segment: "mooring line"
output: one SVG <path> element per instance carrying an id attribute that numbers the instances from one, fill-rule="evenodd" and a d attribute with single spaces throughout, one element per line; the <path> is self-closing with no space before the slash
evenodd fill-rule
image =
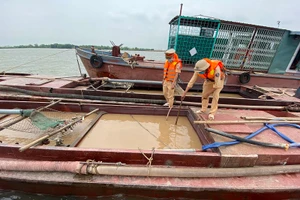
<path id="1" fill-rule="evenodd" d="M 48 57 L 56 55 L 67 51 L 71 50 L 73 49 L 69 49 L 67 50 L 61 51 L 56 53 L 45 56 L 38 59 L 27 62 L 13 67 L 7 69 L 2 71 L 1 73 L 5 74 L 6 71 L 9 71 L 16 68 L 30 63 L 38 61 L 42 59 L 44 59 Z"/>

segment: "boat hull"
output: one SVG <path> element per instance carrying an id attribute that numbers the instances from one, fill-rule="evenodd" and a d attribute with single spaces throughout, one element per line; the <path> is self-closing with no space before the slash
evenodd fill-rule
<path id="1" fill-rule="evenodd" d="M 252 177 L 244 179 L 233 178 L 219 179 L 215 178 L 203 179 L 182 179 L 172 178 L 126 177 L 104 176 L 94 176 L 78 175 L 63 173 L 38 173 L 28 172 L 24 173 L 6 172 L 0 172 L 0 186 L 2 189 L 23 191 L 27 192 L 49 194 L 63 196 L 61 195 L 87 196 L 91 197 L 102 196 L 122 195 L 132 197 L 164 198 L 213 199 L 230 199 L 234 200 L 243 199 L 270 199 L 274 200 L 281 199 L 297 199 L 300 195 L 300 185 L 291 184 L 291 182 L 299 182 L 299 177 L 292 177 L 288 179 L 281 176 L 276 176 L 260 178 Z M 280 183 L 275 184 L 276 180 Z"/>
<path id="2" fill-rule="evenodd" d="M 108 196 L 121 194 L 131 196 L 144 196 L 150 198 L 180 198 L 203 199 L 289 199 L 298 198 L 300 194 L 300 172 L 263 175 L 239 176 L 235 175 L 226 177 L 222 176 L 196 177 L 188 173 L 183 176 L 156 176 L 144 175 L 140 176 L 134 175 L 100 174 L 83 174 L 66 171 L 47 171 L 19 170 L 5 169 L 0 163 L 0 189 L 15 190 L 28 192 L 59 195 L 94 196 Z M 182 169 L 191 171 L 196 169 L 200 171 L 209 170 L 219 170 L 234 171 L 259 168 L 263 166 L 269 168 L 275 165 L 280 167 L 291 166 L 300 164 L 299 148 L 292 148 L 288 150 L 264 148 L 245 144 L 210 149 L 204 152 L 199 149 L 177 149 L 167 150 L 163 149 L 147 150 L 139 150 L 92 148 L 80 148 L 75 146 L 85 136 L 80 133 L 77 137 L 68 143 L 69 147 L 42 145 L 32 147 L 23 152 L 18 151 L 23 145 L 20 140 L 8 140 L 5 134 L 1 140 L 0 149 L 0 161 L 33 162 L 54 162 L 56 167 L 56 162 L 86 162 L 90 160 L 106 162 L 114 165 L 120 162 L 129 167 L 138 167 L 149 170 L 156 168 L 174 170 Z M 40 91 L 38 98 L 10 95 L 0 97 L 0 108 L 5 109 L 19 108 L 24 109 L 35 109 L 48 106 L 51 99 L 41 94 L 48 93 L 57 99 L 57 94 L 73 94 L 68 97 L 88 96 L 92 97 L 109 95 L 106 91 L 76 90 L 69 87 L 85 83 L 85 82 L 57 79 L 53 84 L 48 80 L 44 81 L 45 86 L 37 79 L 38 86 L 26 85 L 27 81 L 23 80 L 25 85 L 19 86 L 21 82 L 19 76 L 18 79 L 11 78 L 10 84 L 17 83 L 19 88 L 28 89 L 32 92 Z M 64 99 L 50 108 L 62 112 L 87 113 L 96 109 L 113 114 L 161 115 L 165 116 L 169 109 L 158 105 L 133 104 L 129 105 L 116 103 L 108 104 L 94 100 L 85 101 L 73 99 Z M 195 113 L 198 108 L 192 108 L 185 106 L 174 106 L 170 113 L 173 117 L 178 115 L 187 117 L 203 146 L 220 140 L 204 129 L 209 125 L 192 123 L 204 117 Z M 290 112 L 280 110 L 271 111 L 269 106 L 262 108 L 267 112 L 244 109 L 237 110 L 229 109 L 219 109 L 216 120 L 235 119 L 240 119 L 240 115 L 252 116 L 297 117 Z M 219 129 L 226 130 L 245 135 L 258 128 L 250 129 L 249 125 L 244 124 L 240 126 L 234 124 L 228 125 L 219 125 Z M 248 104 L 288 105 L 289 102 L 275 102 L 244 100 L 224 100 L 228 102 L 239 101 L 239 103 Z M 295 141 L 299 141 L 297 130 L 281 129 L 283 133 L 288 131 Z M 127 98 L 131 95 L 136 98 L 141 98 L 139 94 L 121 94 L 117 96 L 111 96 L 115 101 L 117 97 Z M 95 117 L 95 121 L 91 119 L 82 130 L 87 132 L 99 118 Z M 277 141 L 279 136 L 267 134 L 260 139 L 264 142 L 266 137 Z M 150 157 L 153 152 L 153 159 L 150 166 L 146 166 L 148 161 L 141 152 Z M 161 96 L 149 95 L 155 100 L 161 100 Z"/>
<path id="3" fill-rule="evenodd" d="M 127 63 L 120 57 L 116 57 L 105 55 L 100 55 L 103 59 L 103 65 L 98 68 L 93 67 L 90 62 L 91 55 L 87 50 L 83 50 L 79 48 L 76 48 L 77 53 L 79 56 L 89 76 L 93 78 L 106 77 L 117 79 L 141 80 L 154 81 L 162 81 L 163 77 L 163 68 L 164 64 L 163 62 L 149 61 L 138 61 L 138 65 L 132 66 Z M 242 73 L 246 73 L 243 71 L 232 71 L 228 77 L 226 83 L 228 85 L 246 85 L 251 86 L 258 85 L 264 87 L 277 87 L 298 88 L 300 84 L 300 77 L 294 76 L 281 75 L 273 74 L 255 73 L 251 73 L 249 81 L 244 82 L 239 80 Z M 180 78 L 182 82 L 187 83 L 190 79 L 194 73 L 193 66 L 185 65 L 184 64 Z M 203 83 L 202 79 L 198 78 L 197 83 Z"/>

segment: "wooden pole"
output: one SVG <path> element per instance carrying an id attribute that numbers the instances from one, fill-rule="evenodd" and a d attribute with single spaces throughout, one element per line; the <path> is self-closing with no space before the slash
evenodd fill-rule
<path id="1" fill-rule="evenodd" d="M 290 121 L 296 120 L 300 120 L 300 117 L 250 117 L 242 116 L 239 118 L 246 120 L 280 120 L 278 119 L 287 120 L 292 120 Z"/>
<path id="2" fill-rule="evenodd" d="M 173 107 L 170 107 L 167 114 L 166 118 L 166 122 L 167 120 L 169 115 L 172 108 Z"/>
<path id="3" fill-rule="evenodd" d="M 273 120 L 274 121 L 270 120 L 257 120 L 247 121 L 241 120 L 225 121 L 211 121 L 205 120 L 207 121 L 194 121 L 195 124 L 239 124 L 256 123 L 293 123 L 300 124 L 300 120 L 287 121 L 275 120 L 277 121 Z"/>
<path id="4" fill-rule="evenodd" d="M 243 105 L 239 105 L 223 104 L 218 104 L 218 107 L 223 108 L 228 108 L 245 109 L 252 109 L 269 110 L 286 110 L 286 107 L 282 106 L 255 106 Z M 185 102 L 187 101 L 183 102 L 183 105 L 195 106 L 199 106 L 203 105 L 201 103 L 187 102 Z M 179 101 L 175 101 L 176 104 L 178 104 L 181 102 Z"/>
<path id="5" fill-rule="evenodd" d="M 177 125 L 178 120 L 180 111 L 181 109 L 182 104 L 182 100 L 181 100 L 179 109 L 177 115 L 175 122 L 175 125 Z"/>

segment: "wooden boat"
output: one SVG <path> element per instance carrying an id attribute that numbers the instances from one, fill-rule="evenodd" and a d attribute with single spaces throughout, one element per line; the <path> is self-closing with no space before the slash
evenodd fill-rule
<path id="1" fill-rule="evenodd" d="M 196 114 L 198 97 L 188 96 L 189 102 L 180 106 L 174 106 L 167 121 L 168 108 L 161 106 L 162 95 L 92 90 L 97 87 L 91 80 L 80 77 L 55 78 L 25 75 L 0 75 L 0 111 L 6 114 L 1 114 L 0 119 L 1 128 L 0 135 L 0 189 L 6 189 L 57 195 L 99 196 L 121 194 L 159 198 L 225 199 L 265 198 L 274 199 L 289 199 L 298 198 L 300 194 L 300 185 L 298 180 L 300 175 L 300 151 L 298 147 L 300 116 L 296 109 L 287 111 L 288 108 L 298 108 L 299 98 L 293 96 L 297 91 L 293 89 L 279 93 L 274 92 L 275 88 L 239 86 L 238 92 L 249 98 L 222 98 L 222 105 L 214 122 L 208 121 L 205 114 Z M 131 131 L 125 137 L 136 144 L 126 148 L 117 148 L 105 146 L 108 138 L 97 141 L 98 146 L 84 147 L 79 145 L 93 133 L 101 136 L 113 129 L 119 134 L 124 134 L 124 126 L 112 126 L 107 129 L 101 128 L 101 123 L 106 121 L 105 116 L 109 114 L 143 116 L 134 122 L 140 126 L 145 126 L 144 116 L 162 117 L 161 123 L 167 124 L 176 132 L 175 128 L 184 129 L 182 121 L 187 120 L 195 132 L 196 140 L 188 139 L 185 147 L 172 146 L 176 140 L 170 138 L 169 143 L 161 146 L 150 144 L 151 138 L 158 141 L 160 135 L 143 130 L 147 135 L 139 135 L 142 131 Z M 43 130 L 33 123 L 41 123 L 33 117 L 37 113 L 45 116 L 47 120 L 41 121 L 43 126 L 54 119 L 58 125 Z M 234 145 L 229 143 L 232 139 L 219 135 L 220 131 L 235 136 L 234 143 L 254 132 L 261 133 L 255 137 Z M 191 148 L 190 143 L 197 141 L 202 145 L 198 148 Z M 288 138 L 282 139 L 273 130 L 277 130 Z M 128 101 L 130 99 L 143 99 L 143 102 Z M 249 97 L 265 95 L 263 99 Z"/>
<path id="2" fill-rule="evenodd" d="M 76 47 L 76 53 L 80 58 L 89 76 L 93 78 L 108 77 L 114 79 L 136 80 L 157 81 L 161 81 L 164 64 L 164 62 L 151 60 L 147 60 L 143 57 L 139 56 L 134 56 L 131 58 L 135 60 L 135 65 L 126 61 L 120 56 L 113 56 L 107 52 L 96 50 L 97 56 L 88 49 Z M 252 73 L 248 71 L 231 71 L 226 82 L 227 85 L 247 85 L 252 86 L 257 85 L 265 87 L 278 87 L 297 88 L 300 84 L 300 76 L 276 74 L 258 73 Z M 190 79 L 194 73 L 192 65 L 184 65 L 180 77 L 180 81 L 186 84 Z M 197 81 L 200 84 L 204 81 L 199 78 Z"/>
<path id="3" fill-rule="evenodd" d="M 227 85 L 247 85 L 251 86 L 258 85 L 264 87 L 275 87 L 298 88 L 300 84 L 300 32 L 276 28 L 208 18 L 184 16 L 179 15 L 174 17 L 169 23 L 170 27 L 168 42 L 168 48 L 174 48 L 179 57 L 183 63 L 182 72 L 180 76 L 180 80 L 185 83 L 189 81 L 192 76 L 194 64 L 199 60 L 203 58 L 208 58 L 222 60 L 230 75 L 228 76 Z M 77 54 L 80 58 L 89 76 L 93 78 L 106 77 L 117 79 L 137 80 L 158 81 L 162 81 L 164 61 L 147 60 L 144 56 L 138 55 L 130 55 L 126 52 L 121 52 L 120 47 L 113 44 L 112 51 L 93 50 L 75 47 Z"/>

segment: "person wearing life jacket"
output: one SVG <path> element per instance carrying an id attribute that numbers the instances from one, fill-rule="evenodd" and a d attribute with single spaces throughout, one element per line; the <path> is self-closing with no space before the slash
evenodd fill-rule
<path id="1" fill-rule="evenodd" d="M 192 88 L 198 77 L 205 79 L 204 84 L 203 82 L 202 99 L 202 106 L 201 110 L 200 110 L 195 113 L 205 113 L 207 110 L 209 102 L 209 97 L 212 93 L 213 97 L 211 105 L 211 108 L 208 116 L 209 120 L 213 120 L 218 108 L 218 105 L 219 95 L 224 86 L 225 76 L 226 76 L 225 71 L 226 70 L 223 64 L 220 60 L 211 60 L 207 58 L 205 58 L 200 60 L 195 64 L 194 71 L 194 73 L 187 86 L 181 98 L 182 100 L 185 98 L 186 94 L 190 88 Z"/>
<path id="2" fill-rule="evenodd" d="M 181 61 L 176 53 L 174 49 L 170 49 L 165 52 L 165 57 L 166 59 L 164 67 L 163 82 L 162 80 L 163 86 L 163 94 L 167 102 L 163 105 L 166 106 L 173 107 L 174 99 L 174 93 L 175 89 L 174 89 L 176 85 L 178 77 L 181 72 L 182 65 Z"/>

